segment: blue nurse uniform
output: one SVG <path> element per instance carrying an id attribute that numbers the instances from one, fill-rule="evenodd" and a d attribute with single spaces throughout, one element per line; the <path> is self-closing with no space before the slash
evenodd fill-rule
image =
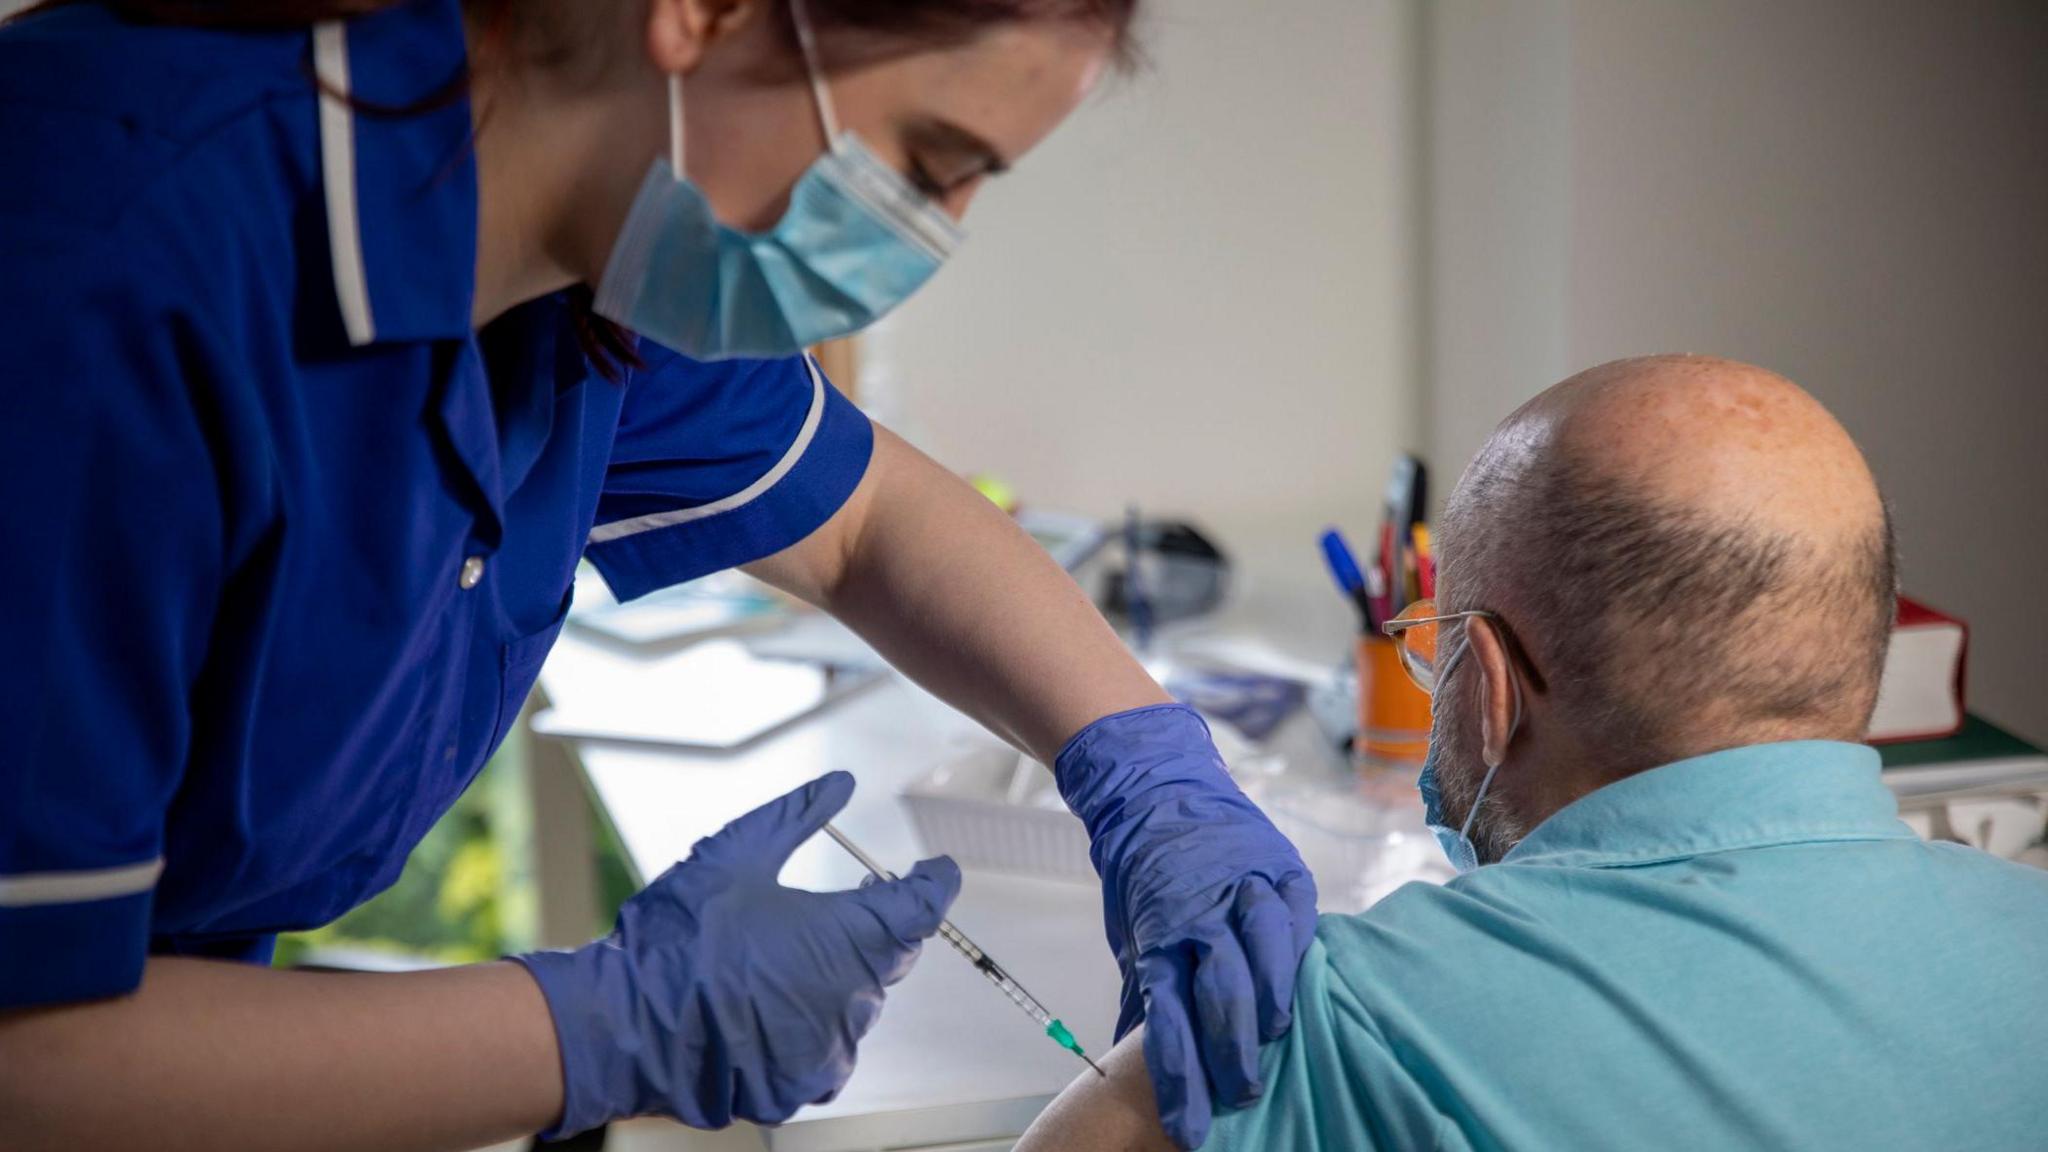
<path id="1" fill-rule="evenodd" d="M 805 359 L 700 364 L 643 345 L 646 365 L 614 383 L 592 370 L 563 299 L 544 298 L 472 332 L 477 196 L 459 0 L 420 0 L 319 30 L 220 31 L 128 25 L 93 3 L 62 7 L 0 30 L 0 693 L 0 1007 L 102 997 L 134 989 L 150 952 L 265 959 L 275 932 L 321 924 L 381 890 L 502 739 L 562 624 L 578 559 L 590 558 L 622 599 L 768 555 L 803 539 L 841 507 L 866 471 L 872 427 Z"/>

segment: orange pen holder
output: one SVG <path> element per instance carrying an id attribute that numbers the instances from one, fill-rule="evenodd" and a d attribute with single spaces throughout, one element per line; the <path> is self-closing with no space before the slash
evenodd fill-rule
<path id="1" fill-rule="evenodd" d="M 1401 666 L 1395 642 L 1387 637 L 1369 634 L 1358 637 L 1356 655 L 1359 690 L 1359 733 L 1355 743 L 1355 759 L 1360 767 L 1378 767 L 1419 765 L 1427 754 L 1431 717 L 1430 696 L 1415 685 Z"/>

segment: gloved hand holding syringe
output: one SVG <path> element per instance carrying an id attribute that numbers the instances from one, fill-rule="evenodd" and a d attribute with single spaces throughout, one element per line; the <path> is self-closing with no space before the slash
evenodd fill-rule
<path id="1" fill-rule="evenodd" d="M 1014 1004 L 1045 1030 L 1046 1034 L 1062 1047 L 1076 1055 L 1100 1076 L 1107 1076 L 1086 1053 L 1067 1027 L 1030 994 L 987 954 L 948 921 L 941 920 L 937 933 L 970 962 Z M 896 881 L 896 876 L 869 856 L 835 827 L 827 822 L 823 830 L 880 881 Z"/>

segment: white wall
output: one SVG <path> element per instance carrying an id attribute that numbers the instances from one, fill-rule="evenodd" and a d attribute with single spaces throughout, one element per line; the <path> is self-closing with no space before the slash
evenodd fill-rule
<path id="1" fill-rule="evenodd" d="M 1250 610 L 1332 650 L 1344 648 L 1350 617 L 1321 572 L 1313 536 L 1327 520 L 1365 534 L 1393 455 L 1418 443 L 1412 209 L 1413 11 L 1405 0 L 1297 0 L 1260 6 L 1227 0 L 1152 0 L 1144 37 L 1152 68 L 1109 87 L 974 207 L 964 252 L 869 345 L 881 379 L 863 382 L 864 397 L 952 468 L 1000 473 L 1034 503 L 1114 516 L 1132 499 L 1148 511 L 1191 515 L 1213 528 L 1251 579 Z"/>
<path id="2" fill-rule="evenodd" d="M 2033 0 L 1904 3 L 1863 0 L 1725 0 L 1683 4 L 1614 0 L 1468 0 L 1436 6 L 1430 18 L 1434 202 L 1464 207 L 1465 220 L 1433 219 L 1435 300 L 1428 360 L 1436 404 L 1431 445 L 1441 459 L 1467 459 L 1492 421 L 1554 377 L 1559 347 L 1570 371 L 1625 354 L 1681 350 L 1726 354 L 1781 370 L 1816 393 L 1858 438 L 1895 507 L 1907 590 L 1972 621 L 1971 705 L 2039 741 L 2048 734 L 2048 292 L 2048 6 Z M 1563 278 L 1562 304 L 1533 292 L 1522 303 L 1442 290 L 1500 275 Z M 1569 149 L 1564 171 L 1540 161 L 1525 184 L 1495 155 L 1500 138 L 1534 137 Z M 1493 77 L 1493 103 L 1444 98 L 1442 80 L 1470 73 Z M 1500 228 L 1510 243 L 1459 247 L 1445 234 L 1472 227 Z M 1483 360 L 1460 352 L 1458 340 L 1499 336 Z M 1543 77 L 1562 55 L 1570 74 L 1566 93 Z M 1538 379 L 1515 369 L 1523 362 L 1553 366 Z"/>
<path id="3" fill-rule="evenodd" d="M 1429 299 L 1424 321 L 1426 378 L 1423 396 L 1431 459 L 1445 479 L 1435 489 L 1438 506 L 1473 453 L 1512 404 L 1569 374 L 1568 301 L 1571 235 L 1561 224 L 1571 212 L 1569 0 L 1521 0 L 1514 2 L 1433 3 L 1421 19 L 1425 100 L 1421 218 Z"/>

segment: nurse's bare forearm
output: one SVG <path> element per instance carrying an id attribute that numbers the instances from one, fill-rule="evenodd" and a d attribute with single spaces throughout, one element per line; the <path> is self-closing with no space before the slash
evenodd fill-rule
<path id="1" fill-rule="evenodd" d="M 137 993 L 109 1000 L 0 1014 L 0 1143 L 12 1150 L 103 1148 L 419 1149 L 453 1152 L 540 1131 L 560 1114 L 562 1084 L 555 1037 L 545 1002 L 531 977 L 510 962 L 405 974 L 337 974 L 284 971 L 199 959 L 152 958 Z"/>
<path id="2" fill-rule="evenodd" d="M 923 686 L 1048 764 L 1069 736 L 1105 714 L 1169 700 L 1128 651 L 1066 572 L 1012 520 L 960 479 L 888 431 L 877 426 L 875 451 L 867 475 L 845 508 L 807 541 L 753 568 L 756 574 L 828 609 Z"/>

